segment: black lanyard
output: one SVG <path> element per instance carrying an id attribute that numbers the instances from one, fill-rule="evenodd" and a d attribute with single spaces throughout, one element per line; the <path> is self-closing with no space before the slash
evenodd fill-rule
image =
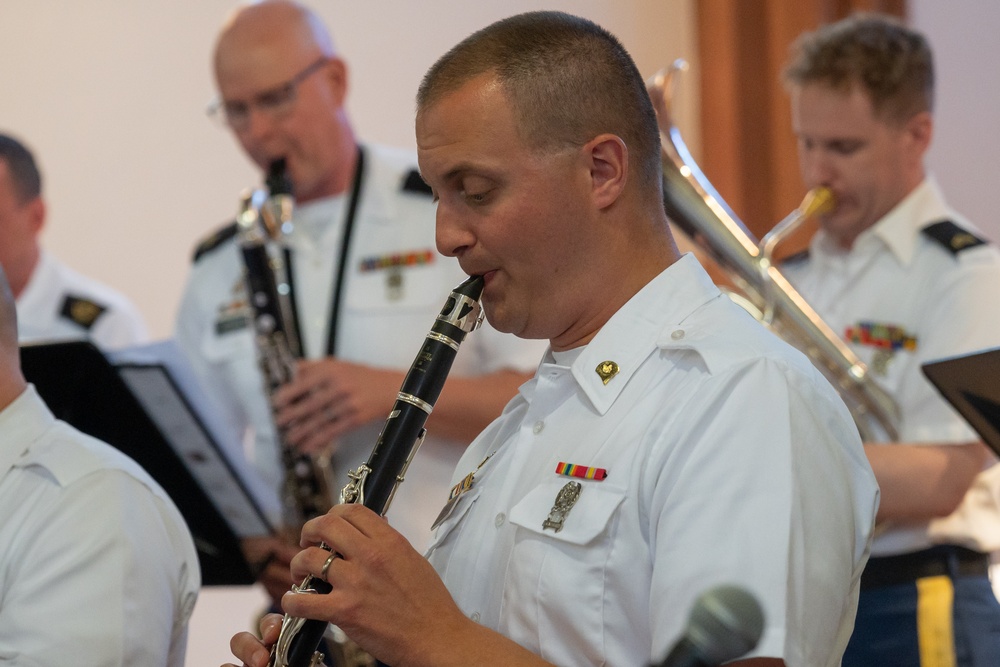
<path id="1" fill-rule="evenodd" d="M 346 212 L 342 234 L 339 260 L 335 268 L 335 278 L 329 322 L 328 339 L 326 352 L 327 356 L 334 356 L 336 351 L 336 336 L 343 290 L 345 270 L 348 260 L 350 243 L 353 235 L 353 229 L 363 181 L 365 152 L 359 145 L 352 189 Z M 292 308 L 296 322 L 300 325 L 297 331 L 302 332 L 301 323 L 295 301 L 295 291 L 293 277 L 292 259 L 290 249 L 286 248 L 285 252 L 288 274 Z M 300 332 L 300 336 L 303 340 L 301 348 L 303 357 L 305 357 L 304 338 Z"/>

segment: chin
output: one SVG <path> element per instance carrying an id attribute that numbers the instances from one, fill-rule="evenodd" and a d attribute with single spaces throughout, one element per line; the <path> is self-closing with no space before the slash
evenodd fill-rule
<path id="1" fill-rule="evenodd" d="M 485 312 L 486 318 L 492 328 L 502 333 L 518 335 L 518 328 L 514 319 L 510 315 L 509 311 L 507 311 L 495 301 L 484 296 L 482 300 L 482 307 Z"/>

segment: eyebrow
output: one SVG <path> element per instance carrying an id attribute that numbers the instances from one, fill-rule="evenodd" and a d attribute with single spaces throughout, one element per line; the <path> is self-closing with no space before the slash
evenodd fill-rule
<path id="1" fill-rule="evenodd" d="M 444 174 L 444 180 L 449 181 L 471 172 L 482 175 L 489 178 L 496 178 L 496 170 L 488 168 L 480 163 L 476 163 L 466 160 L 455 165 Z"/>

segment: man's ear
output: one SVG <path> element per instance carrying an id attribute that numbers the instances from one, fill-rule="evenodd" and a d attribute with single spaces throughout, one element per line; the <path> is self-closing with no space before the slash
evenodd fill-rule
<path id="1" fill-rule="evenodd" d="M 343 107 L 346 101 L 348 81 L 348 72 L 346 63 L 342 59 L 334 57 L 329 60 L 325 66 L 325 77 L 333 93 L 337 105 Z"/>
<path id="2" fill-rule="evenodd" d="M 932 114 L 928 111 L 924 111 L 916 114 L 906 121 L 904 126 L 907 142 L 913 157 L 920 161 L 930 146 L 933 134 L 933 119 Z"/>
<path id="3" fill-rule="evenodd" d="M 595 206 L 600 209 L 606 208 L 614 203 L 621 196 L 627 182 L 628 174 L 628 149 L 621 137 L 611 134 L 603 134 L 594 138 L 584 146 L 584 153 L 587 157 L 591 180 L 591 190 Z"/>
<path id="4" fill-rule="evenodd" d="M 44 225 L 46 214 L 46 206 L 42 197 L 38 196 L 24 204 L 28 218 L 28 223 L 30 227 L 30 231 L 37 236 L 41 231 Z"/>

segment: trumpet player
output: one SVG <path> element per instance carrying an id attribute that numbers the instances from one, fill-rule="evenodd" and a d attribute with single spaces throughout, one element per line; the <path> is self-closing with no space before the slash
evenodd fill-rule
<path id="1" fill-rule="evenodd" d="M 810 188 L 824 185 L 835 193 L 836 209 L 820 216 L 821 227 L 806 255 L 785 263 L 783 272 L 825 321 L 837 329 L 899 405 L 898 442 L 865 442 L 865 449 L 881 488 L 880 529 L 864 574 L 856 626 L 842 664 L 849 666 L 896 664 L 980 666 L 1000 664 L 1000 609 L 987 576 L 990 552 L 1000 548 L 1000 508 L 996 505 L 1000 475 L 986 447 L 921 374 L 922 362 L 1000 345 L 1000 253 L 949 206 L 923 164 L 933 133 L 934 74 L 931 49 L 925 37 L 895 21 L 878 15 L 857 15 L 800 37 L 786 72 L 803 181 Z"/>
<path id="2" fill-rule="evenodd" d="M 252 437 L 255 466 L 277 491 L 282 480 L 275 426 L 283 429 L 286 440 L 308 454 L 339 443 L 332 455 L 333 467 L 344 477 L 366 459 L 428 324 L 440 309 L 440 298 L 465 277 L 456 261 L 440 256 L 434 249 L 434 204 L 411 153 L 358 141 L 347 111 L 348 69 L 322 21 L 310 8 L 285 0 L 241 4 L 225 23 L 217 38 L 213 62 L 219 97 L 211 112 L 230 131 L 247 157 L 264 172 L 275 159 L 284 157 L 297 205 L 292 234 L 290 269 L 305 353 L 295 380 L 276 392 L 269 406 L 255 357 L 239 257 L 232 226 L 200 245 L 177 318 L 176 336 L 206 386 L 223 401 L 234 426 Z M 394 503 L 390 519 L 419 549 L 424 547 L 453 467 L 466 443 L 496 415 L 536 365 L 543 349 L 485 328 L 462 350 L 428 426 L 429 433 Z M 278 557 L 265 572 L 265 582 L 276 599 L 291 585 L 283 549 L 259 549 L 261 556 Z"/>

